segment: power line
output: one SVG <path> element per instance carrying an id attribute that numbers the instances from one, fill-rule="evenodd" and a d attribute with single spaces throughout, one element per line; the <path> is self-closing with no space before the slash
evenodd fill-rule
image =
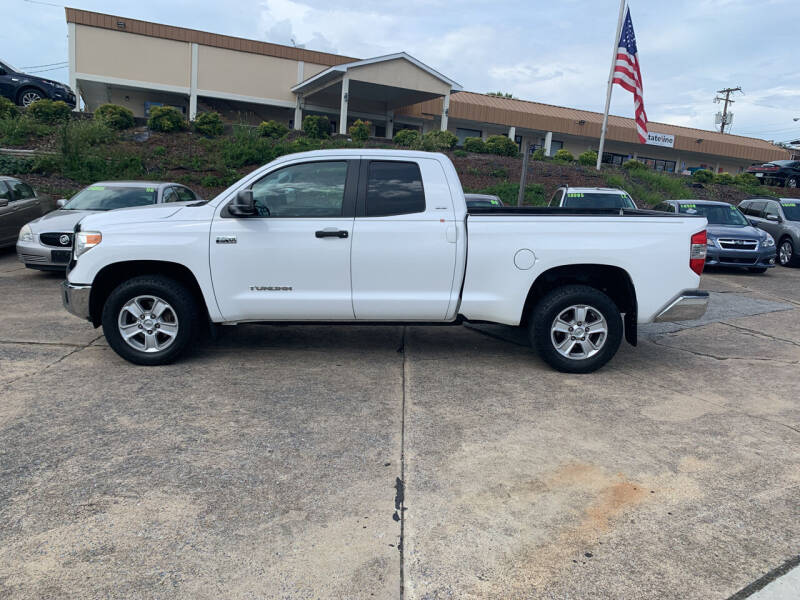
<path id="1" fill-rule="evenodd" d="M 68 61 L 59 61 L 61 62 L 39 65 L 27 66 L 21 67 L 24 69 L 39 69 L 37 68 L 56 66 L 68 65 Z"/>
<path id="2" fill-rule="evenodd" d="M 65 5 L 63 5 L 47 2 L 40 0 L 24 0 L 25 2 L 44 5 L 62 8 L 65 8 Z"/>
<path id="3" fill-rule="evenodd" d="M 67 68 L 68 64 L 67 66 L 66 64 L 58 67 L 52 67 L 50 68 L 31 71 L 29 71 L 29 74 L 35 74 L 47 72 L 51 71 L 60 70 Z"/>

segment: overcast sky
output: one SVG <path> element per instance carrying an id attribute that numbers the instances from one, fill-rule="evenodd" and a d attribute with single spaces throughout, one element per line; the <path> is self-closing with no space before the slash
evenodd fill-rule
<path id="1" fill-rule="evenodd" d="M 440 0 L 339 0 L 235 0 L 223 3 L 204 0 L 73 0 L 68 6 L 247 38 L 289 44 L 361 58 L 405 51 L 463 85 L 464 90 L 481 92 L 502 91 L 524 99 L 602 112 L 619 2 L 615 0 L 532 0 L 522 1 Z M 782 141 L 800 137 L 800 89 L 800 64 L 797 59 L 800 0 L 629 0 L 643 74 L 645 107 L 650 120 L 707 129 L 714 128 L 714 115 L 721 107 L 712 103 L 717 89 L 741 86 L 745 93 L 735 95 L 733 133 Z M 64 10 L 57 0 L 0 0 L 0 18 L 3 23 L 0 57 L 20 68 L 64 62 L 68 59 Z M 615 85 L 611 113 L 632 117 L 632 96 Z M 66 67 L 38 74 L 67 82 Z"/>

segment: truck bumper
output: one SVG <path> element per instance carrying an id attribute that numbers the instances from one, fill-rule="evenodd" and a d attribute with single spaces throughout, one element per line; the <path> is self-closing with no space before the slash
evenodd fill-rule
<path id="1" fill-rule="evenodd" d="M 91 285 L 85 285 L 73 284 L 65 280 L 62 284 L 62 302 L 65 309 L 74 315 L 83 318 L 87 320 L 91 320 L 90 309 L 90 303 Z"/>
<path id="2" fill-rule="evenodd" d="M 664 322 L 685 321 L 698 319 L 705 314 L 709 301 L 709 296 L 708 292 L 697 290 L 688 290 L 681 293 L 669 303 L 666 306 L 654 319 L 655 322 Z"/>

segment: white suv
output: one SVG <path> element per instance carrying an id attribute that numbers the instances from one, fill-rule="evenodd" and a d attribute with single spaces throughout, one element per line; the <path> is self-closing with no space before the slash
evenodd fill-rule
<path id="1" fill-rule="evenodd" d="M 562 186 L 557 189 L 549 204 L 550 207 L 579 208 L 612 208 L 635 209 L 636 206 L 629 194 L 623 190 L 615 188 L 585 187 L 574 187 Z"/>

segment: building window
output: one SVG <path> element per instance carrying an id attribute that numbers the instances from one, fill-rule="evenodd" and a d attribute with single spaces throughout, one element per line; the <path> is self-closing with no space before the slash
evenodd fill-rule
<path id="1" fill-rule="evenodd" d="M 624 162 L 630 158 L 630 155 L 624 155 L 615 153 L 603 152 L 602 163 L 609 164 L 617 166 L 621 166 Z"/>
<path id="2" fill-rule="evenodd" d="M 481 130 L 466 129 L 460 128 L 456 128 L 456 135 L 458 139 L 458 145 L 463 145 L 466 138 L 471 137 L 481 138 L 482 134 Z"/>
<path id="3" fill-rule="evenodd" d="M 661 172 L 668 172 L 672 173 L 675 172 L 676 165 L 676 161 L 672 161 L 660 159 L 656 159 L 643 157 L 639 157 L 638 160 L 654 170 Z"/>

